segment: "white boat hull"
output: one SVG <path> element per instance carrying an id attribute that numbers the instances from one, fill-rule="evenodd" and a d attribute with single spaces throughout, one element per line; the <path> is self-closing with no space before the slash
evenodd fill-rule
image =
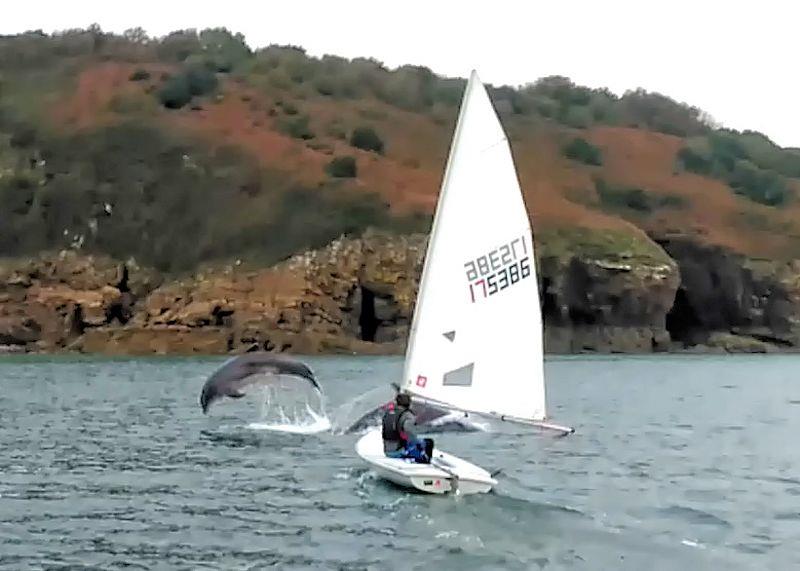
<path id="1" fill-rule="evenodd" d="M 463 495 L 489 492 L 497 483 L 486 470 L 450 454 L 434 449 L 432 464 L 421 464 L 405 459 L 390 458 L 384 455 L 381 429 L 376 429 L 367 433 L 358 440 L 355 449 L 357 453 L 373 470 L 377 475 L 402 487 L 415 489 L 425 493 L 441 494 L 456 492 Z"/>

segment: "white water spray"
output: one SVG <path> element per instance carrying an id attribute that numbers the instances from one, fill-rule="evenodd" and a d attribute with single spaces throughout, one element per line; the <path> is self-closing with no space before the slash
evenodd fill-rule
<path id="1" fill-rule="evenodd" d="M 325 411 L 324 395 L 314 389 L 302 390 L 296 382 L 281 379 L 268 385 L 256 393 L 256 398 L 261 398 L 260 419 L 256 422 L 249 423 L 247 427 L 254 430 L 264 430 L 300 434 L 312 434 L 330 430 L 331 424 Z"/>

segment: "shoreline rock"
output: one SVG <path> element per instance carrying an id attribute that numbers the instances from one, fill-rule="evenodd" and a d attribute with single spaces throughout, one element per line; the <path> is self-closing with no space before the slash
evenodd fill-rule
<path id="1" fill-rule="evenodd" d="M 369 232 L 361 238 L 340 238 L 322 249 L 301 253 L 269 268 L 246 270 L 237 265 L 203 268 L 190 277 L 169 280 L 150 269 L 97 256 L 80 255 L 72 251 L 43 254 L 33 259 L 0 261 L 0 352 L 79 352 L 118 355 L 178 354 L 224 354 L 258 350 L 312 354 L 404 354 L 427 237 L 423 235 L 395 236 Z M 753 261 L 719 250 L 673 240 L 660 242 L 670 256 L 631 259 L 569 254 L 538 259 L 545 331 L 545 349 L 549 354 L 684 352 L 794 352 L 800 348 L 800 263 Z"/>

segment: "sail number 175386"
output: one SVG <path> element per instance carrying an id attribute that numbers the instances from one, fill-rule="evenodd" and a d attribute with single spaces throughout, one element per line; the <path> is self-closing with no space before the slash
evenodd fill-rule
<path id="1" fill-rule="evenodd" d="M 466 275 L 469 285 L 470 297 L 473 303 L 480 299 L 494 295 L 530 276 L 531 272 L 529 255 L 525 236 L 521 236 L 502 246 L 464 264 Z"/>

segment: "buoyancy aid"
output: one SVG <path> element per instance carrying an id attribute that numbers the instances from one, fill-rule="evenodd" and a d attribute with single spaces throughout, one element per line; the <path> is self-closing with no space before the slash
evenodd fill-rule
<path id="1" fill-rule="evenodd" d="M 408 435 L 402 429 L 402 425 L 405 415 L 411 411 L 408 409 L 403 409 L 399 410 L 395 407 L 391 406 L 384 415 L 382 421 L 382 437 L 384 441 L 399 442 L 402 448 L 408 443 Z"/>

